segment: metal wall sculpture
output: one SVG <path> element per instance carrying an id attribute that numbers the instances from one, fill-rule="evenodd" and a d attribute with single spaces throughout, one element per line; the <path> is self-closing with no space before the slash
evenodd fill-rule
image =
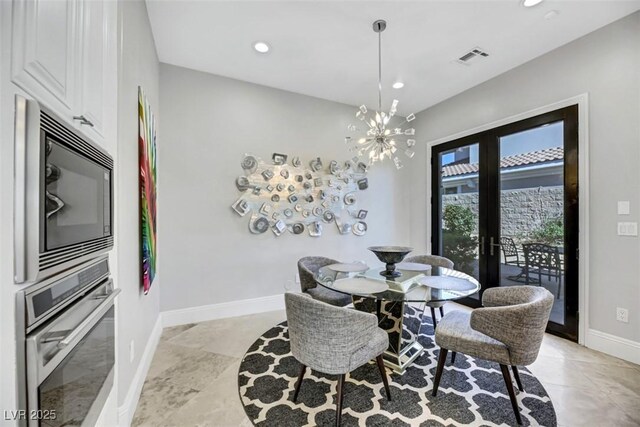
<path id="1" fill-rule="evenodd" d="M 270 229 L 275 236 L 280 236 L 287 231 L 297 235 L 303 234 L 306 228 L 309 235 L 315 237 L 321 236 L 325 226 L 335 224 L 340 234 L 364 235 L 367 230 L 367 211 L 358 208 L 358 192 L 368 189 L 367 167 L 364 163 L 351 161 L 338 162 L 334 160 L 325 165 L 319 157 L 304 164 L 299 157 L 290 158 L 285 154 L 273 153 L 271 162 L 266 162 L 252 155 L 246 154 L 241 163 L 244 174 L 236 178 L 236 187 L 242 194 L 231 208 L 240 216 L 244 217 L 250 214 L 249 229 L 253 234 L 261 234 Z"/>

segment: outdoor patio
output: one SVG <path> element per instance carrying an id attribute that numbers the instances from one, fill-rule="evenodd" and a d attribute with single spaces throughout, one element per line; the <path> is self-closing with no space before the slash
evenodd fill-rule
<path id="1" fill-rule="evenodd" d="M 552 293 L 555 298 L 550 317 L 550 321 L 564 325 L 564 295 L 565 291 L 564 286 L 564 274 L 557 282 L 555 278 L 550 279 L 543 275 L 541 283 L 539 285 L 544 287 Z M 518 277 L 522 272 L 522 267 L 500 263 L 500 286 L 517 286 L 525 284 L 524 275 Z M 473 276 L 478 278 L 478 266 L 477 261 L 474 264 Z M 538 285 L 537 280 L 528 283 L 531 285 Z M 558 287 L 561 286 L 559 296 L 558 295 Z M 537 275 L 532 274 L 531 278 L 537 277 Z"/>

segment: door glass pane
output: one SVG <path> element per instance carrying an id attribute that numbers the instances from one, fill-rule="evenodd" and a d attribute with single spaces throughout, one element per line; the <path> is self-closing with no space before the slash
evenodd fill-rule
<path id="1" fill-rule="evenodd" d="M 479 209 L 478 179 L 479 175 L 479 144 L 475 143 L 440 153 L 439 159 L 441 179 L 440 198 L 440 228 L 441 232 L 439 246 L 441 255 L 453 261 L 455 269 L 469 274 L 479 281 L 479 255 L 478 251 Z"/>
<path id="2" fill-rule="evenodd" d="M 499 146 L 500 156 L 500 286 L 532 285 L 545 287 L 556 297 L 549 321 L 564 325 L 565 316 L 564 233 L 564 155 L 563 122 L 560 121 L 501 137 Z"/>

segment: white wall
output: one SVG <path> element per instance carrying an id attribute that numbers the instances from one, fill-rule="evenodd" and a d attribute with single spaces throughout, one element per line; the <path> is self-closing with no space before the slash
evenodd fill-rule
<path id="1" fill-rule="evenodd" d="M 159 123 L 159 65 L 144 0 L 119 2 L 119 36 L 118 141 L 116 172 L 117 197 L 116 201 L 117 265 L 117 285 L 122 289 L 117 308 L 117 328 L 118 346 L 117 351 L 118 405 L 123 406 L 137 399 L 134 388 L 128 396 L 133 379 L 141 363 L 141 358 L 159 315 L 160 274 L 158 274 L 148 295 L 142 293 L 140 274 L 139 211 L 138 120 L 138 86 L 142 86 Z M 135 358 L 130 362 L 129 345 L 133 341 L 135 349 Z M 158 130 L 158 142 L 161 137 Z"/>
<path id="2" fill-rule="evenodd" d="M 638 238 L 616 236 L 616 221 L 640 221 L 640 99 L 640 13 L 636 13 L 449 99 L 418 114 L 416 130 L 423 143 L 412 166 L 412 179 L 421 185 L 419 196 L 412 200 L 412 246 L 426 249 L 427 226 L 430 222 L 429 198 L 431 188 L 427 188 L 426 142 L 431 141 L 560 101 L 584 93 L 589 93 L 589 200 L 580 201 L 588 204 L 590 222 L 589 227 L 590 257 L 580 261 L 588 264 L 590 291 L 588 327 L 636 342 L 640 342 L 640 243 Z M 616 216 L 617 200 L 630 200 L 631 216 L 622 217 Z M 616 306 L 628 308 L 630 313 L 628 325 L 615 320 Z"/>
<path id="3" fill-rule="evenodd" d="M 259 297 L 282 293 L 287 282 L 295 287 L 296 262 L 301 256 L 322 255 L 344 260 L 364 259 L 372 263 L 377 260 L 365 248 L 375 244 L 407 244 L 409 240 L 407 188 L 407 168 L 398 172 L 389 162 L 373 169 L 369 175 L 370 189 L 360 193 L 360 208 L 369 210 L 367 221 L 369 229 L 367 236 L 339 235 L 335 225 L 325 225 L 325 233 L 321 238 L 286 233 L 277 239 L 270 231 L 262 235 L 252 235 L 248 228 L 248 217 L 239 217 L 229 207 L 239 196 L 234 180 L 242 173 L 240 162 L 246 152 L 269 160 L 273 151 L 299 156 L 306 162 L 320 155 L 326 165 L 331 159 L 344 160 L 350 157 L 344 142 L 346 126 L 354 121 L 355 107 L 327 101 L 173 66 L 162 64 L 160 81 L 162 128 L 162 141 L 159 145 L 159 240 L 163 243 L 159 261 L 162 272 L 161 311 L 171 310 Z"/>

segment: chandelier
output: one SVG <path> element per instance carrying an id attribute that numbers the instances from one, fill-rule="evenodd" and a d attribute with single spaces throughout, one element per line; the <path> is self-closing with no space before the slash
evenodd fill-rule
<path id="1" fill-rule="evenodd" d="M 382 68 L 381 45 L 381 34 L 386 28 L 386 21 L 378 20 L 373 23 L 373 31 L 378 34 L 378 109 L 370 112 L 365 105 L 361 105 L 355 116 L 367 126 L 363 129 L 351 124 L 346 128 L 350 131 L 361 135 L 353 137 L 349 136 L 345 137 L 345 143 L 350 145 L 349 151 L 356 153 L 352 161 L 358 163 L 363 162 L 369 166 L 379 161 L 383 161 L 385 157 L 392 159 L 397 169 L 401 169 L 403 165 L 399 155 L 401 149 L 406 157 L 412 158 L 415 153 L 412 148 L 416 142 L 414 138 L 415 128 L 402 128 L 408 123 L 415 119 L 415 114 L 410 114 L 405 119 L 395 116 L 399 100 L 394 99 L 388 112 L 382 111 Z"/>

